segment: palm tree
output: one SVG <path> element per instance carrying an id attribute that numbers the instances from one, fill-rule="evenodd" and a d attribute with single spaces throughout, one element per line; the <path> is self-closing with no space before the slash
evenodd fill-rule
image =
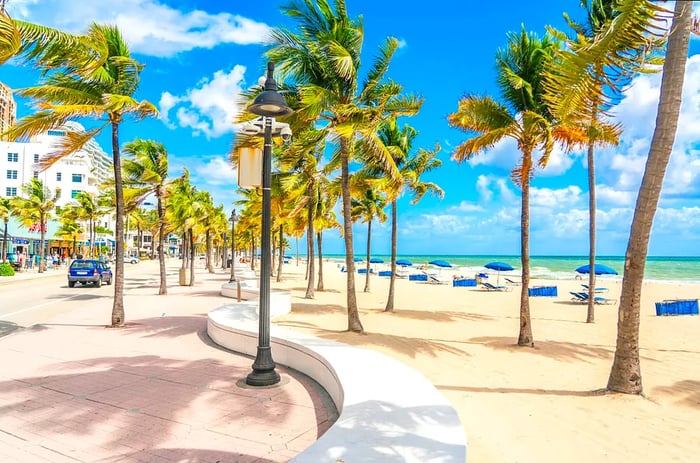
<path id="1" fill-rule="evenodd" d="M 116 225 L 115 235 L 117 256 L 123 256 L 124 226 L 124 206 L 121 161 L 119 148 L 119 126 L 127 115 L 134 115 L 138 120 L 158 114 L 156 107 L 148 101 L 138 101 L 133 98 L 138 86 L 142 65 L 130 56 L 130 51 L 116 26 L 93 24 L 86 35 L 97 50 L 106 49 L 108 57 L 96 71 L 88 75 L 82 75 L 66 72 L 53 72 L 43 78 L 39 86 L 20 90 L 19 95 L 32 99 L 40 111 L 24 118 L 7 132 L 11 138 L 35 136 L 49 129 L 63 126 L 66 121 L 82 117 L 95 117 L 104 123 L 94 129 L 82 132 L 68 131 L 65 138 L 55 152 L 50 154 L 45 161 L 46 168 L 63 157 L 80 149 L 107 126 L 111 126 L 112 152 L 115 184 L 116 206 Z M 114 299 L 111 320 L 111 326 L 123 326 L 125 321 L 123 295 L 124 279 L 122 258 L 115 261 Z M 70 63 L 70 54 L 66 51 L 65 58 Z"/>
<path id="2" fill-rule="evenodd" d="M 623 91 L 631 82 L 632 77 L 647 63 L 657 63 L 658 59 L 650 60 L 647 56 L 653 49 L 650 45 L 649 36 L 632 35 L 633 41 L 621 42 L 616 45 L 626 48 L 612 48 L 608 53 L 595 56 L 597 62 L 582 61 L 578 55 L 579 51 L 585 52 L 599 34 L 607 29 L 612 21 L 619 16 L 615 0 L 582 0 L 581 4 L 587 11 L 587 23 L 581 24 L 566 18 L 575 33 L 575 40 L 568 40 L 569 46 L 561 49 L 554 64 L 546 73 L 545 96 L 555 116 L 566 124 L 579 127 L 583 136 L 582 144 L 587 145 L 587 153 L 589 196 L 589 265 L 591 269 L 595 268 L 596 242 L 595 147 L 618 144 L 621 126 L 609 124 L 606 117 L 612 105 L 620 101 Z M 568 100 L 566 95 L 570 93 L 571 75 L 573 69 L 578 69 L 580 73 L 590 73 L 596 91 L 589 97 L 576 100 L 584 106 L 575 108 L 572 114 L 561 114 L 566 107 L 560 103 Z M 595 318 L 595 299 L 593 294 L 596 284 L 596 272 L 589 272 L 589 289 L 588 306 L 586 322 L 591 324 Z M 558 34 L 561 38 L 566 39 L 562 34 Z"/>
<path id="3" fill-rule="evenodd" d="M 78 238 L 84 231 L 82 226 L 73 215 L 73 213 L 70 209 L 62 208 L 60 215 L 60 228 L 55 232 L 56 236 L 59 236 L 71 239 L 73 243 L 71 254 L 71 257 L 75 255 L 77 250 L 77 246 L 76 243 Z"/>
<path id="4" fill-rule="evenodd" d="M 97 234 L 96 225 L 99 218 L 107 214 L 109 210 L 106 202 L 106 198 L 96 198 L 91 194 L 87 192 L 81 191 L 73 198 L 74 203 L 66 206 L 65 208 L 73 213 L 68 212 L 77 220 L 86 221 L 88 224 L 89 242 L 90 242 L 88 254 L 93 257 L 95 256 L 94 248 Z"/>
<path id="5" fill-rule="evenodd" d="M 419 149 L 415 155 L 410 154 L 413 142 L 418 133 L 415 129 L 406 124 L 400 129 L 395 118 L 388 120 L 383 124 L 379 134 L 385 145 L 393 152 L 394 162 L 398 167 L 404 180 L 391 194 L 391 214 L 392 218 L 391 231 L 391 273 L 389 289 L 385 311 L 391 313 L 394 309 L 394 300 L 398 235 L 398 198 L 407 189 L 414 194 L 410 204 L 414 205 L 420 201 L 426 193 L 430 192 L 442 199 L 444 192 L 437 184 L 422 181 L 421 177 L 426 173 L 441 166 L 442 162 L 437 157 L 440 150 L 439 144 L 432 150 Z"/>
<path id="6" fill-rule="evenodd" d="M 7 260 L 7 249 L 8 227 L 9 220 L 12 213 L 10 198 L 0 198 L 0 219 L 2 219 L 4 226 L 3 238 L 2 245 L 2 250 L 0 253 L 1 261 L 4 262 Z"/>
<path id="7" fill-rule="evenodd" d="M 140 189 L 141 193 L 139 196 L 142 202 L 150 194 L 155 194 L 157 202 L 158 226 L 158 240 L 160 279 L 159 295 L 167 294 L 167 286 L 164 249 L 165 223 L 165 207 L 164 202 L 167 190 L 168 164 L 168 154 L 163 144 L 152 140 L 137 139 L 124 146 L 123 153 L 128 156 L 123 165 L 126 184 Z"/>
<path id="8" fill-rule="evenodd" d="M 675 139 L 679 117 L 692 21 L 692 2 L 676 1 L 675 7 L 665 59 L 656 124 L 636 205 L 626 252 L 625 269 L 621 292 L 615 355 L 608 382 L 607 388 L 612 391 L 639 395 L 642 391 L 642 385 L 639 354 L 639 333 L 641 292 L 651 229 L 658 202 L 665 173 Z"/>
<path id="9" fill-rule="evenodd" d="M 412 115 L 419 110 L 422 100 L 401 95 L 402 88 L 393 82 L 385 82 L 386 71 L 398 44 L 396 38 L 388 38 L 381 46 L 377 57 L 368 72 L 363 87 L 359 86 L 360 61 L 364 32 L 362 20 L 348 17 L 345 0 L 334 0 L 332 6 L 329 0 L 303 0 L 282 6 L 283 13 L 299 22 L 299 33 L 281 28 L 273 32 L 274 47 L 266 53 L 284 75 L 292 77 L 298 86 L 301 99 L 297 114 L 307 120 L 318 120 L 323 131 L 337 144 L 341 167 L 343 226 L 346 258 L 348 331 L 363 332 L 358 310 L 355 290 L 353 242 L 349 167 L 356 137 L 365 138 L 373 149 L 373 155 L 383 164 L 392 159 L 376 134 L 382 120 L 393 115 Z M 398 181 L 398 170 L 388 169 L 393 180 Z"/>
<path id="10" fill-rule="evenodd" d="M 511 173 L 512 179 L 522 190 L 521 219 L 521 242 L 522 286 L 520 300 L 520 331 L 517 345 L 534 346 L 530 316 L 528 291 L 529 279 L 529 196 L 530 180 L 534 172 L 533 154 L 538 148 L 543 152 L 537 164 L 544 167 L 554 146 L 554 141 L 549 114 L 542 97 L 543 69 L 550 64 L 557 45 L 548 35 L 541 39 L 534 33 L 526 33 L 523 26 L 522 32 L 508 34 L 509 44 L 507 48 L 499 50 L 497 54 L 498 82 L 505 104 L 498 103 L 490 97 L 469 95 L 460 100 L 458 111 L 448 116 L 448 122 L 455 127 L 478 134 L 460 144 L 452 157 L 459 162 L 471 159 L 474 155 L 487 150 L 506 137 L 515 139 L 522 154 L 520 162 Z"/>
<path id="11" fill-rule="evenodd" d="M 354 186 L 357 192 L 356 197 L 352 198 L 352 218 L 367 223 L 367 233 L 366 254 L 367 258 L 366 267 L 366 274 L 364 292 L 370 292 L 371 239 L 372 223 L 375 218 L 381 223 L 386 221 L 387 217 L 386 213 L 384 212 L 387 202 L 386 194 L 381 193 L 385 186 L 381 180 L 375 179 L 358 178 L 359 185 Z M 362 172 L 355 175 L 362 176 Z"/>
<path id="12" fill-rule="evenodd" d="M 1 0 L 0 5 L 0 64 L 4 64 L 13 57 L 18 57 L 45 71 L 58 68 L 66 69 L 82 75 L 89 75 L 103 65 L 107 57 L 107 51 L 105 46 L 98 47 L 89 37 L 78 36 L 44 26 L 12 19 L 6 9 L 6 0 Z"/>
<path id="13" fill-rule="evenodd" d="M 60 188 L 53 193 L 45 186 L 41 180 L 33 178 L 27 183 L 22 186 L 23 196 L 16 196 L 11 199 L 11 205 L 14 212 L 20 219 L 24 225 L 28 227 L 38 224 L 38 228 L 40 232 L 40 262 L 38 272 L 42 273 L 46 270 L 45 251 L 45 237 L 46 229 L 51 212 L 55 209 L 57 199 L 60 197 Z"/>

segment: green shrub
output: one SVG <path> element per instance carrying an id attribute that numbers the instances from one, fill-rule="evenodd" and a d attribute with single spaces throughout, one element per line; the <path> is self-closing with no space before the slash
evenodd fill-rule
<path id="1" fill-rule="evenodd" d="M 13 276 L 16 274 L 15 273 L 14 269 L 10 263 L 4 263 L 0 264 L 0 276 Z"/>

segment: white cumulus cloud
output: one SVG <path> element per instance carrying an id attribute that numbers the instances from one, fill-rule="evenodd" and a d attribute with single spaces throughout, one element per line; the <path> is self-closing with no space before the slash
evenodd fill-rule
<path id="1" fill-rule="evenodd" d="M 167 126 L 174 127 L 170 119 L 170 111 L 175 109 L 178 126 L 192 128 L 195 135 L 203 134 L 209 138 L 218 137 L 234 130 L 233 122 L 242 109 L 237 97 L 241 93 L 246 67 L 237 65 L 227 72 L 222 70 L 216 71 L 211 78 L 205 78 L 198 82 L 195 87 L 186 91 L 184 95 L 173 95 L 169 92 L 163 92 L 159 103 L 160 117 Z"/>
<path id="2" fill-rule="evenodd" d="M 154 0 L 104 0 L 96 1 L 74 0 L 14 0 L 8 3 L 8 11 L 18 18 L 77 33 L 85 32 L 91 22 L 116 24 L 134 52 L 152 56 L 169 57 L 178 53 L 198 48 L 210 49 L 220 44 L 257 44 L 269 42 L 271 28 L 267 25 L 239 15 L 221 12 L 214 14 L 195 9 L 181 10 Z"/>

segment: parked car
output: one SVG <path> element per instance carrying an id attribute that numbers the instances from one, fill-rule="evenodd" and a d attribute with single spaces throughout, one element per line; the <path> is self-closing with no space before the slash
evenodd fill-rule
<path id="1" fill-rule="evenodd" d="M 72 288 L 77 283 L 85 284 L 90 283 L 94 284 L 96 287 L 100 287 L 103 283 L 111 285 L 113 276 L 111 269 L 108 264 L 94 259 L 76 259 L 71 264 L 68 270 L 68 286 Z"/>
<path id="2" fill-rule="evenodd" d="M 136 264 L 139 263 L 139 257 L 135 256 L 125 255 L 124 256 L 123 262 L 126 263 Z"/>

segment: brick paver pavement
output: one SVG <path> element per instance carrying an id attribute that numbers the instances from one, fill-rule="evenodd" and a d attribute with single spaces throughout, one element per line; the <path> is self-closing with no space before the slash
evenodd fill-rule
<path id="1" fill-rule="evenodd" d="M 17 329 L 0 339 L 0 462 L 128 462 L 267 463 L 288 461 L 318 438 L 335 419 L 336 413 L 325 392 L 307 377 L 280 367 L 281 385 L 269 388 L 249 388 L 242 381 L 250 370 L 252 359 L 217 348 L 206 336 L 206 312 L 229 301 L 218 295 L 220 285 L 228 279 L 222 274 L 210 275 L 199 269 L 194 287 L 178 287 L 174 268 L 169 268 L 169 295 L 157 296 L 157 276 L 127 279 L 125 290 L 126 328 L 105 329 L 111 312 L 112 297 L 85 298 L 76 310 L 54 318 L 48 323 Z"/>

